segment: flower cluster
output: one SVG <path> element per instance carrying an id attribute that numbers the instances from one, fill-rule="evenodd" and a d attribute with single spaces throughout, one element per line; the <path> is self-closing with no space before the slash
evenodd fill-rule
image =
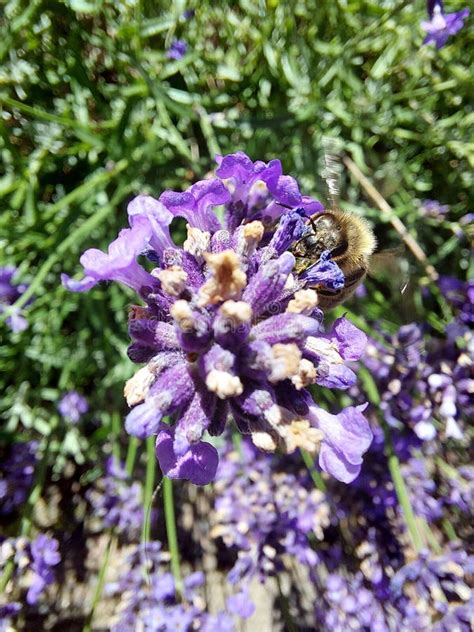
<path id="1" fill-rule="evenodd" d="M 446 43 L 449 37 L 455 34 L 463 28 L 465 19 L 470 15 L 470 10 L 466 8 L 460 11 L 448 14 L 445 13 L 442 0 L 427 0 L 427 4 L 429 21 L 421 21 L 421 27 L 427 34 L 423 42 L 424 44 L 435 43 L 437 49 L 442 48 Z"/>
<path id="2" fill-rule="evenodd" d="M 55 574 L 53 569 L 60 561 L 59 546 L 57 540 L 41 533 L 33 541 L 23 537 L 5 539 L 2 543 L 0 549 L 0 568 L 3 572 L 7 564 L 12 561 L 14 565 L 13 582 L 15 587 L 27 588 L 26 600 L 29 605 L 36 604 L 48 586 L 54 582 Z"/>
<path id="3" fill-rule="evenodd" d="M 294 472 L 288 471 L 290 463 L 286 462 L 286 468 L 278 472 L 276 460 L 256 451 L 250 443 L 242 441 L 239 451 L 228 450 L 224 453 L 218 470 L 215 484 L 216 498 L 211 520 L 212 526 L 211 537 L 221 538 L 227 547 L 232 547 L 238 551 L 237 563 L 229 576 L 230 581 L 248 580 L 256 574 L 262 579 L 282 571 L 285 556 L 294 558 L 304 565 L 311 567 L 317 563 L 318 557 L 310 543 L 310 539 L 323 540 L 323 529 L 329 525 L 329 507 L 322 492 L 315 489 L 307 471 L 298 464 Z"/>
<path id="4" fill-rule="evenodd" d="M 463 423 L 467 423 L 474 413 L 472 393 L 474 386 L 474 368 L 471 360 L 474 341 L 472 331 L 461 322 L 464 316 L 467 320 L 472 312 L 466 304 L 463 316 L 452 323 L 448 329 L 448 336 L 444 339 L 432 339 L 429 348 L 425 347 L 422 328 L 414 324 L 404 326 L 384 344 L 373 340 L 368 343 L 364 361 L 374 377 L 382 397 L 381 409 L 387 422 L 393 427 L 411 427 L 420 440 L 431 440 L 441 431 L 446 437 L 459 440 L 463 438 Z"/>
<path id="5" fill-rule="evenodd" d="M 27 499 L 33 481 L 35 468 L 37 460 L 37 452 L 38 444 L 34 441 L 31 442 L 17 443 L 11 448 L 10 453 L 3 457 L 0 462 L 0 514 L 6 515 L 10 513 L 22 505 Z"/>
<path id="6" fill-rule="evenodd" d="M 376 597 L 375 593 L 364 586 L 363 576 L 359 573 L 352 577 L 345 576 L 341 573 L 330 573 L 321 584 L 315 610 L 315 619 L 318 625 L 318 629 L 333 632 L 345 632 L 349 630 L 369 632 L 386 632 L 390 629 L 387 624 L 387 618 L 381 603 Z"/>
<path id="7" fill-rule="evenodd" d="M 76 424 L 80 421 L 81 417 L 89 410 L 87 399 L 74 390 L 69 392 L 65 393 L 58 403 L 58 409 L 63 418 L 71 423 Z"/>
<path id="8" fill-rule="evenodd" d="M 240 152 L 218 158 L 216 177 L 196 183 L 184 192 L 165 191 L 158 200 L 148 196 L 138 196 L 128 205 L 129 228 L 122 230 L 106 253 L 91 248 L 80 257 L 86 275 L 79 282 L 63 275 L 63 283 L 72 291 L 85 291 L 104 280 L 118 280 L 135 290 L 146 305 L 132 308 L 128 330 L 132 341 L 128 351 L 133 362 L 146 363 L 126 385 L 125 394 L 129 405 L 134 407 L 125 421 L 128 433 L 142 438 L 158 433 L 156 451 L 163 473 L 171 478 L 183 478 L 202 485 L 214 479 L 219 457 L 213 445 L 202 441 L 203 434 L 221 435 L 230 415 L 242 433 L 250 434 L 255 445 L 270 452 L 279 448 L 290 453 L 299 447 L 318 453 L 321 468 L 344 482 L 352 482 L 361 469 L 362 457 L 372 441 L 372 433 L 360 407 L 349 407 L 333 416 L 314 403 L 307 387 L 313 383 L 328 388 L 348 389 L 357 379 L 346 363 L 361 357 L 367 337 L 343 317 L 325 333 L 315 287 L 341 288 L 345 278 L 326 250 L 313 265 L 297 276 L 291 246 L 309 230 L 307 219 L 310 215 L 324 212 L 320 202 L 302 195 L 294 178 L 283 174 L 280 161 L 254 162 Z M 188 235 L 181 248 L 173 242 L 169 226 L 175 217 L 186 218 Z M 144 254 L 155 267 L 149 272 L 136 259 Z M 170 416 L 177 423 L 171 427 L 163 422 Z M 221 208 L 222 224 L 215 213 Z"/>
<path id="9" fill-rule="evenodd" d="M 141 488 L 139 482 L 130 483 L 123 465 L 111 456 L 106 463 L 105 476 L 99 480 L 95 487 L 87 492 L 87 498 L 93 507 L 94 517 L 99 518 L 105 528 L 115 528 L 117 532 L 131 540 L 138 536 L 144 519 Z"/>
<path id="10" fill-rule="evenodd" d="M 162 551 L 160 541 L 155 541 L 136 547 L 126 560 L 126 570 L 122 573 L 117 582 L 106 584 L 106 593 L 121 597 L 110 632 L 134 632 L 139 629 L 148 632 L 170 632 L 174 630 L 182 632 L 197 630 L 204 632 L 234 632 L 236 616 L 246 618 L 253 613 L 254 608 L 246 593 L 237 593 L 228 598 L 226 608 L 215 615 L 206 612 L 205 602 L 200 592 L 205 580 L 203 572 L 194 572 L 183 579 L 180 600 L 174 577 L 167 569 L 169 565 L 169 555 Z"/>
<path id="11" fill-rule="evenodd" d="M 18 284 L 13 281 L 18 269 L 13 266 L 0 267 L 0 313 L 4 312 L 7 308 L 15 303 L 26 290 L 28 286 L 25 284 Z M 19 310 L 11 311 L 5 321 L 14 333 L 24 331 L 28 326 L 28 322 Z"/>
<path id="12" fill-rule="evenodd" d="M 430 556 L 427 552 L 421 552 L 417 559 L 405 565 L 392 578 L 390 587 L 394 601 L 402 612 L 406 613 L 406 618 L 418 620 L 419 624 L 423 622 L 426 627 L 413 629 L 430 629 L 434 621 L 441 619 L 435 629 L 440 631 L 449 629 L 448 622 L 458 622 L 452 629 L 469 630 L 469 621 L 472 625 L 474 614 L 474 597 L 469 582 L 469 577 L 474 571 L 474 556 L 470 556 L 464 551 L 454 548 L 437 557 Z"/>

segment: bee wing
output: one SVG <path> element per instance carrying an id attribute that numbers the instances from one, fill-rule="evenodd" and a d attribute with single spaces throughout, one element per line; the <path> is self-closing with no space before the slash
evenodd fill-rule
<path id="1" fill-rule="evenodd" d="M 341 167 L 341 145 L 336 138 L 324 136 L 322 140 L 324 151 L 324 167 L 322 172 L 322 176 L 326 184 L 328 201 L 331 209 L 337 209 L 340 205 L 340 189 Z"/>
<path id="2" fill-rule="evenodd" d="M 400 290 L 402 294 L 406 291 L 409 282 L 408 263 L 404 257 L 405 251 L 405 247 L 401 245 L 394 248 L 386 249 L 372 254 L 369 259 L 369 266 L 368 275 L 374 277 L 385 277 L 401 279 Z"/>

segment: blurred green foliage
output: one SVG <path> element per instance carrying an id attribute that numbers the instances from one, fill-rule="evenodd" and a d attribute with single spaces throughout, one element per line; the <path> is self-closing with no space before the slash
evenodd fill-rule
<path id="1" fill-rule="evenodd" d="M 378 188 L 427 253 L 430 261 L 441 273 L 466 276 L 469 257 L 468 240 L 459 233 L 459 220 L 472 208 L 474 152 L 472 93 L 472 36 L 466 26 L 440 51 L 421 45 L 423 34 L 419 25 L 427 10 L 423 1 L 380 0 L 187 2 L 153 2 L 146 0 L 14 0 L 4 3 L 0 35 L 1 175 L 0 264 L 17 264 L 35 299 L 27 309 L 30 329 L 14 335 L 1 323 L 2 409 L 8 420 L 7 431 L 15 432 L 25 425 L 46 435 L 57 422 L 57 394 L 75 388 L 87 395 L 99 424 L 82 437 L 74 429 L 64 432 L 66 450 L 80 458 L 90 445 L 101 444 L 114 426 L 113 419 L 124 413 L 122 385 L 133 369 L 125 354 L 127 308 L 134 298 L 123 287 L 98 287 L 86 295 L 69 294 L 61 287 L 58 274 L 79 272 L 78 256 L 87 246 L 105 247 L 125 223 L 125 205 L 134 194 L 148 192 L 157 196 L 166 188 L 182 189 L 212 170 L 214 154 L 244 150 L 254 159 L 281 158 L 285 171 L 297 177 L 304 193 L 324 197 L 321 173 L 323 136 L 333 137 Z M 377 284 L 369 287 L 368 298 L 351 303 L 360 318 L 394 324 L 405 318 L 402 299 Z M 348 208 L 357 209 L 373 221 L 382 246 L 396 246 L 399 237 L 364 196 L 358 183 L 343 173 L 342 195 Z M 419 270 L 413 266 L 411 318 L 443 325 L 437 302 L 417 291 Z M 420 215 L 417 200 L 433 197 L 452 207 L 446 220 L 426 220 Z M 174 37 L 188 41 L 188 53 L 180 61 L 167 60 L 166 51 Z M 452 0 L 448 10 L 459 10 L 465 3 Z M 187 19 L 183 12 L 195 8 L 195 14 Z"/>

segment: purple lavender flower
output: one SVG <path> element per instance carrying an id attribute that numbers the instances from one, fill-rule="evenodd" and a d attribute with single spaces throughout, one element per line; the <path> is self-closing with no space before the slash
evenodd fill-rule
<path id="1" fill-rule="evenodd" d="M 453 277 L 441 276 L 439 280 L 440 289 L 443 294 L 456 310 L 459 319 L 466 325 L 474 326 L 474 280 L 463 281 Z"/>
<path id="2" fill-rule="evenodd" d="M 294 472 L 279 471 L 277 460 L 259 452 L 249 441 L 242 441 L 239 452 L 227 449 L 222 455 L 215 484 L 216 497 L 214 510 L 211 516 L 211 537 L 221 538 L 227 547 L 235 547 L 238 552 L 238 559 L 228 578 L 231 583 L 246 582 L 256 574 L 261 580 L 282 570 L 282 559 L 284 554 L 291 556 L 300 563 L 310 568 L 320 559 L 309 543 L 309 537 L 320 541 L 324 538 L 323 529 L 329 525 L 329 507 L 320 491 L 315 489 L 305 468 L 301 471 L 301 466 Z M 231 600 L 231 606 L 237 606 L 241 599 Z"/>
<path id="3" fill-rule="evenodd" d="M 474 556 L 470 556 L 467 552 L 452 547 L 441 555 L 436 557 L 432 556 L 426 551 L 419 554 L 418 558 L 402 567 L 393 577 L 391 581 L 391 591 L 399 609 L 410 611 L 414 609 L 418 614 L 428 615 L 429 620 L 427 629 L 441 630 L 444 628 L 431 628 L 442 614 L 444 616 L 463 605 L 468 609 L 467 603 L 472 599 L 472 592 L 469 586 L 469 575 L 474 571 Z"/>
<path id="4" fill-rule="evenodd" d="M 106 475 L 100 479 L 96 487 L 86 494 L 94 509 L 94 515 L 100 519 L 106 528 L 115 528 L 117 532 L 131 540 L 139 535 L 144 516 L 141 494 L 141 485 L 137 482 L 129 483 L 127 474 L 122 464 L 117 461 L 113 456 L 106 461 Z"/>
<path id="5" fill-rule="evenodd" d="M 186 41 L 178 39 L 174 39 L 171 44 L 166 54 L 167 58 L 175 60 L 179 60 L 183 58 L 187 51 L 188 45 Z"/>
<path id="6" fill-rule="evenodd" d="M 201 440 L 205 431 L 212 435 L 222 434 L 228 417 L 232 416 L 241 432 L 250 434 L 257 447 L 271 451 L 281 448 L 289 453 L 301 446 L 315 453 L 321 444 L 320 466 L 344 482 L 351 482 L 359 473 L 363 455 L 371 441 L 371 432 L 360 408 L 349 407 L 337 415 L 330 415 L 314 403 L 306 386 L 315 383 L 325 387 L 346 389 L 355 383 L 355 373 L 344 364 L 361 357 L 367 337 L 342 317 L 327 334 L 321 327 L 322 313 L 317 306 L 317 292 L 307 285 L 338 287 L 344 282 L 342 273 L 327 252 L 299 278 L 293 271 L 295 259 L 289 248 L 307 230 L 306 215 L 324 211 L 320 202 L 301 195 L 297 181 L 283 174 L 280 161 L 252 162 L 242 151 L 218 159 L 217 177 L 198 182 L 184 192 L 165 191 L 157 201 L 149 196 L 137 196 L 128 207 L 130 228 L 123 230 L 105 253 L 91 248 L 80 258 L 86 275 L 81 282 L 62 277 L 66 287 L 80 292 L 103 280 L 117 280 L 136 290 L 147 306 L 134 308 L 128 325 L 132 343 L 127 351 L 134 362 L 147 363 L 126 385 L 125 394 L 129 405 L 134 407 L 125 421 L 128 433 L 143 438 L 158 433 L 157 456 L 165 474 L 203 484 L 213 479 L 218 461 L 214 447 Z M 175 247 L 168 229 L 174 216 L 184 217 L 188 223 L 188 236 L 182 248 Z M 143 253 L 158 266 L 149 274 L 135 259 Z M 212 210 L 217 206 L 224 206 L 224 227 Z M 167 415 L 177 422 L 171 430 L 162 423 Z"/>
<path id="7" fill-rule="evenodd" d="M 0 553 L 0 570 L 11 560 L 14 564 L 13 577 L 15 585 L 27 588 L 26 600 L 29 605 L 36 604 L 48 586 L 54 582 L 55 574 L 53 568 L 61 561 L 58 549 L 58 541 L 44 534 L 41 534 L 31 541 L 24 537 L 6 539 L 2 543 Z"/>
<path id="8" fill-rule="evenodd" d="M 430 524 L 442 517 L 443 501 L 436 497 L 437 486 L 429 471 L 429 464 L 427 460 L 420 457 L 412 457 L 401 467 L 405 482 L 409 490 L 410 498 L 414 512 L 418 515 L 424 517 Z"/>
<path id="9" fill-rule="evenodd" d="M 444 219 L 448 213 L 450 209 L 449 205 L 443 204 L 436 200 L 426 199 L 421 202 L 420 208 L 420 212 L 426 217 L 435 219 L 440 220 Z"/>
<path id="10" fill-rule="evenodd" d="M 348 578 L 336 573 L 332 573 L 325 580 L 321 587 L 315 614 L 315 619 L 319 629 L 334 632 L 345 632 L 349 630 L 357 630 L 369 632 L 389 632 L 390 628 L 387 616 L 382 606 L 373 592 L 365 587 L 360 573 L 353 577 Z"/>
<path id="11" fill-rule="evenodd" d="M 34 605 L 49 584 L 53 583 L 55 576 L 52 567 L 57 565 L 60 561 L 60 557 L 57 540 L 41 533 L 36 539 L 31 542 L 31 569 L 33 572 L 33 578 L 27 594 L 27 602 Z"/>
<path id="12" fill-rule="evenodd" d="M 446 43 L 449 37 L 455 34 L 463 28 L 465 19 L 470 15 L 470 10 L 466 8 L 460 11 L 445 15 L 442 0 L 428 0 L 427 5 L 430 21 L 421 21 L 421 27 L 427 34 L 422 44 L 435 43 L 437 49 L 442 48 Z"/>
<path id="13" fill-rule="evenodd" d="M 139 544 L 126 559 L 126 569 L 115 583 L 105 585 L 108 595 L 117 596 L 120 600 L 117 610 L 117 614 L 111 628 L 111 632 L 132 632 L 139 629 L 149 632 L 190 632 L 194 630 L 234 632 L 233 618 L 229 612 L 222 611 L 215 615 L 211 615 L 206 612 L 201 589 L 205 579 L 203 573 L 197 572 L 184 577 L 182 589 L 182 602 L 180 604 L 173 577 L 169 570 L 169 556 L 161 550 L 161 543 L 157 541 L 147 543 L 146 548 Z M 143 571 L 146 563 L 147 573 Z"/>
<path id="14" fill-rule="evenodd" d="M 16 443 L 11 446 L 9 454 L 0 460 L 0 514 L 9 514 L 25 502 L 32 486 L 37 458 L 37 452 L 38 446 L 37 442 L 26 442 L 24 443 Z"/>
<path id="15" fill-rule="evenodd" d="M 474 352 L 474 339 L 471 328 L 466 324 L 472 317 L 472 309 L 468 297 L 468 283 L 445 277 L 440 280 L 441 288 L 460 311 L 456 318 L 447 328 L 445 339 L 429 338 L 429 344 L 425 345 L 422 329 L 417 325 L 405 325 L 384 344 L 373 341 L 369 343 L 364 361 L 376 380 L 382 399 L 381 406 L 385 419 L 392 427 L 411 429 L 420 441 L 434 441 L 441 426 L 447 439 L 463 440 L 463 427 L 474 413 L 474 401 L 472 397 L 474 386 L 473 366 L 468 357 Z M 354 388 L 350 394 L 356 394 Z"/>
<path id="16" fill-rule="evenodd" d="M 74 424 L 78 423 L 82 415 L 88 411 L 89 407 L 86 398 L 75 391 L 69 391 L 61 398 L 58 404 L 58 409 L 60 413 L 65 419 Z"/>
<path id="17" fill-rule="evenodd" d="M 26 290 L 28 286 L 25 284 L 16 284 L 12 281 L 18 269 L 13 266 L 0 267 L 0 313 L 6 311 L 7 307 L 13 305 Z M 24 330 L 28 327 L 28 323 L 19 310 L 10 313 L 6 320 L 7 324 L 15 334 Z"/>
<path id="18" fill-rule="evenodd" d="M 231 613 L 235 614 L 244 619 L 251 617 L 255 611 L 255 606 L 251 599 L 247 589 L 245 589 L 240 592 L 230 596 L 227 600 L 226 604 L 228 609 Z"/>

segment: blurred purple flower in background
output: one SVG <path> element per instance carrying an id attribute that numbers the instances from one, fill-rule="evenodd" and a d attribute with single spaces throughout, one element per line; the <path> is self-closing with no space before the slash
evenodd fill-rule
<path id="1" fill-rule="evenodd" d="M 8 514 L 22 506 L 28 497 L 33 480 L 37 459 L 38 442 L 32 441 L 31 442 L 17 443 L 12 446 L 6 456 L 0 459 L 0 514 Z"/>
<path id="2" fill-rule="evenodd" d="M 141 484 L 137 481 L 131 482 L 122 464 L 113 457 L 109 457 L 106 462 L 105 476 L 99 479 L 95 487 L 87 492 L 87 498 L 92 505 L 95 517 L 98 517 L 106 528 L 114 528 L 130 541 L 139 536 L 144 517 Z"/>
<path id="3" fill-rule="evenodd" d="M 15 585 L 27 589 L 26 602 L 30 605 L 37 604 L 45 590 L 55 581 L 54 567 L 58 565 L 61 560 L 59 552 L 59 544 L 57 540 L 41 533 L 33 540 L 23 537 L 5 539 L 1 541 L 0 554 L 0 569 L 2 573 L 8 563 L 13 562 L 14 567 L 12 579 Z"/>
<path id="4" fill-rule="evenodd" d="M 474 352 L 474 337 L 470 326 L 473 321 L 474 284 L 447 277 L 439 277 L 440 289 L 455 310 L 455 319 L 447 326 L 445 338 L 430 337 L 428 347 L 425 346 L 422 328 L 417 324 L 404 325 L 384 343 L 373 340 L 369 341 L 363 361 L 371 372 L 381 394 L 381 405 L 386 421 L 394 428 L 404 427 L 413 431 L 421 441 L 433 441 L 440 430 L 446 438 L 462 440 L 467 426 L 474 413 L 474 367 L 471 359 Z M 351 393 L 354 397 L 358 388 L 352 388 Z M 365 394 L 360 395 L 361 402 L 366 399 Z"/>
<path id="5" fill-rule="evenodd" d="M 428 0 L 427 5 L 428 13 L 430 20 L 421 22 L 421 27 L 427 34 L 423 42 L 424 44 L 435 43 L 437 49 L 442 48 L 446 43 L 449 37 L 457 33 L 464 25 L 464 21 L 470 14 L 470 10 L 466 8 L 460 11 L 445 15 L 442 0 Z"/>
<path id="6" fill-rule="evenodd" d="M 16 284 L 12 281 L 18 269 L 13 266 L 0 267 L 0 313 L 5 311 L 7 307 L 13 305 L 26 290 L 28 286 L 25 284 Z M 14 333 L 20 332 L 24 330 L 28 327 L 28 323 L 19 310 L 16 310 L 7 317 L 6 322 Z"/>
<path id="7" fill-rule="evenodd" d="M 37 538 L 32 541 L 30 546 L 31 556 L 31 564 L 30 568 L 33 574 L 33 578 L 30 585 L 27 595 L 27 602 L 30 604 L 35 604 L 48 585 L 54 583 L 55 575 L 52 568 L 60 562 L 59 546 L 57 540 L 41 533 Z"/>
<path id="8" fill-rule="evenodd" d="M 200 572 L 191 573 L 183 578 L 182 596 L 181 600 L 176 588 L 174 576 L 169 572 L 169 555 L 162 551 L 160 541 L 147 542 L 146 546 L 137 545 L 127 558 L 125 567 L 117 582 L 107 584 L 105 590 L 109 596 L 117 596 L 119 601 L 111 628 L 111 632 L 125 632 L 139 630 L 162 632 L 171 631 L 191 632 L 191 630 L 201 630 L 209 632 L 235 632 L 234 619 L 229 612 L 223 610 L 216 615 L 211 615 L 205 612 L 205 603 L 201 594 L 205 578 L 204 574 Z M 249 607 L 241 608 L 248 617 Z M 144 562 L 148 573 L 144 574 Z M 236 595 L 237 603 L 241 595 Z"/>
<path id="9" fill-rule="evenodd" d="M 87 412 L 89 408 L 86 398 L 75 391 L 69 391 L 60 400 L 58 404 L 58 409 L 63 418 L 74 424 L 78 423 L 83 414 Z"/>
<path id="10" fill-rule="evenodd" d="M 470 555 L 465 551 L 458 549 L 454 546 L 450 546 L 446 552 L 438 556 L 431 555 L 426 551 L 421 552 L 417 559 L 406 564 L 391 578 L 390 587 L 394 600 L 401 611 L 409 612 L 415 612 L 420 616 L 429 616 L 428 624 L 433 616 L 437 618 L 441 615 L 446 615 L 459 607 L 470 602 L 471 606 L 466 605 L 470 612 L 471 623 L 474 613 L 472 609 L 472 591 L 469 584 L 469 577 L 474 571 L 474 556 Z M 468 628 L 458 627 L 459 631 Z M 445 629 L 437 626 L 436 630 Z"/>
<path id="11" fill-rule="evenodd" d="M 428 217 L 435 219 L 441 220 L 445 218 L 450 211 L 450 207 L 446 204 L 442 204 L 436 200 L 426 199 L 421 202 L 420 207 L 420 212 L 423 216 Z"/>
<path id="12" fill-rule="evenodd" d="M 319 558 L 310 541 L 322 541 L 324 528 L 329 525 L 330 509 L 321 491 L 315 489 L 306 469 L 300 465 L 295 472 L 279 471 L 277 459 L 260 452 L 247 440 L 242 440 L 239 451 L 227 449 L 222 454 L 215 484 L 216 498 L 211 520 L 211 537 L 222 539 L 226 547 L 234 547 L 238 552 L 237 561 L 229 576 L 231 582 L 247 581 L 256 575 L 262 580 L 281 571 L 285 554 L 293 556 L 302 564 L 308 567 L 314 566 Z"/>
<path id="13" fill-rule="evenodd" d="M 179 60 L 183 58 L 187 51 L 188 45 L 186 41 L 178 39 L 174 39 L 171 44 L 166 54 L 167 58 L 175 60 Z"/>
<path id="14" fill-rule="evenodd" d="M 195 183 L 185 192 L 165 191 L 158 200 L 148 196 L 137 196 L 128 206 L 130 228 L 121 231 L 106 253 L 91 248 L 80 257 L 86 275 L 79 282 L 63 275 L 63 283 L 73 291 L 85 291 L 102 280 L 117 280 L 136 290 L 146 306 L 133 308 L 129 322 L 130 346 L 128 352 L 134 362 L 147 364 L 128 381 L 124 391 L 129 405 L 134 407 L 125 421 L 128 433 L 143 438 L 158 433 L 157 454 L 161 467 L 170 476 L 205 484 L 214 478 L 218 454 L 210 444 L 202 441 L 203 434 L 221 435 L 230 415 L 242 433 L 251 435 L 254 444 L 263 450 L 292 452 L 300 447 L 316 453 L 321 445 L 319 466 L 343 482 L 351 482 L 359 473 L 363 456 L 373 437 L 360 407 L 350 407 L 332 416 L 315 404 L 307 387 L 311 384 L 346 390 L 356 383 L 356 374 L 344 364 L 359 359 L 364 349 L 367 337 L 344 318 L 338 319 L 328 333 L 322 327 L 323 313 L 317 308 L 317 293 L 307 285 L 340 288 L 345 281 L 341 271 L 326 253 L 299 277 L 293 272 L 295 257 L 288 250 L 308 229 L 307 216 L 324 210 L 318 201 L 301 195 L 296 179 L 283 174 L 280 160 L 252 162 L 242 151 L 219 158 L 215 177 Z M 169 227 L 174 217 L 186 218 L 188 235 L 181 249 L 174 244 Z M 143 253 L 157 266 L 149 273 L 136 260 Z M 177 422 L 172 431 L 162 424 L 165 417 L 173 415 Z M 216 207 L 223 207 L 223 224 L 213 211 Z"/>

